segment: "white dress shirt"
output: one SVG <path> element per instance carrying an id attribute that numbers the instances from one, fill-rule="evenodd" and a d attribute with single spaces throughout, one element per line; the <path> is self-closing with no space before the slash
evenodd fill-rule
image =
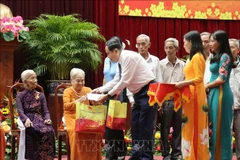
<path id="1" fill-rule="evenodd" d="M 185 78 L 183 71 L 184 66 L 185 68 L 185 63 L 181 60 L 177 58 L 174 66 L 170 61 L 169 61 L 167 57 L 163 59 L 160 62 L 160 71 L 162 74 L 162 79 L 161 83 L 174 83 L 179 82 L 184 80 Z"/>
<path id="2" fill-rule="evenodd" d="M 99 87 L 99 91 L 103 93 L 107 91 L 109 95 L 114 95 L 121 92 L 126 86 L 131 93 L 135 94 L 143 87 L 150 82 L 150 81 L 155 79 L 155 77 L 151 70 L 151 69 L 145 59 L 139 54 L 135 52 L 127 50 L 123 50 L 120 54 L 120 56 L 118 62 L 121 66 L 122 69 L 121 78 L 119 82 L 119 71 L 117 70 L 116 74 L 113 80 L 110 81 L 103 86 Z"/>
<path id="3" fill-rule="evenodd" d="M 157 82 L 161 82 L 160 81 L 162 77 L 161 76 L 161 74 L 159 66 L 159 58 L 148 53 L 148 58 L 146 60 L 150 67 L 155 77 L 155 81 Z"/>
<path id="4" fill-rule="evenodd" d="M 210 66 L 210 60 L 212 59 L 213 55 L 211 52 L 208 57 L 209 58 L 207 58 L 205 63 L 206 63 L 204 75 L 204 84 L 206 85 L 210 80 L 211 75 Z"/>
<path id="5" fill-rule="evenodd" d="M 232 68 L 232 71 L 231 72 L 229 81 L 231 89 L 233 93 L 234 99 L 234 109 L 240 109 L 240 80 L 239 82 L 240 78 L 240 57 L 238 57 L 238 64 L 236 68 Z"/>

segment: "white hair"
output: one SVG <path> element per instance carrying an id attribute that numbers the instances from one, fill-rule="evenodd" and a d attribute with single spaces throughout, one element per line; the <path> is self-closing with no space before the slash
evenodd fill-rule
<path id="1" fill-rule="evenodd" d="M 36 74 L 33 70 L 29 69 L 26 70 L 21 73 L 21 76 L 22 82 L 25 82 L 32 74 Z"/>
<path id="2" fill-rule="evenodd" d="M 238 49 L 240 46 L 239 41 L 237 40 L 238 39 L 232 38 L 228 40 L 234 42 Z"/>
<path id="3" fill-rule="evenodd" d="M 150 41 L 150 37 L 148 35 L 144 34 L 140 34 L 137 38 L 137 39 L 140 38 L 145 38 L 148 44 Z"/>
<path id="4" fill-rule="evenodd" d="M 84 78 L 85 76 L 85 72 L 81 69 L 77 68 L 73 68 L 70 72 L 70 78 L 73 79 L 75 79 L 80 73 Z"/>
<path id="5" fill-rule="evenodd" d="M 210 38 L 210 33 L 208 32 L 203 32 L 199 35 L 202 36 L 209 36 Z"/>
<path id="6" fill-rule="evenodd" d="M 177 39 L 175 38 L 169 37 L 171 38 L 166 39 L 164 43 L 165 45 L 167 41 L 168 42 L 173 42 L 174 46 L 174 47 L 178 48 L 179 47 L 179 43 Z"/>

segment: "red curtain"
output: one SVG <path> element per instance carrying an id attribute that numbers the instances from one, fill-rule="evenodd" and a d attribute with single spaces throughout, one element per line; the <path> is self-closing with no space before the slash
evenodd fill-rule
<path id="1" fill-rule="evenodd" d="M 130 49 L 137 51 L 135 47 L 136 42 L 136 38 L 139 34 L 143 33 L 149 35 L 151 39 L 152 45 L 150 49 L 150 53 L 157 56 L 161 59 L 165 57 L 164 46 L 164 40 L 170 37 L 173 37 L 179 40 L 179 44 L 180 48 L 177 54 L 180 57 L 187 54 L 183 47 L 183 38 L 184 34 L 191 30 L 197 30 L 200 32 L 207 31 L 211 33 L 219 29 L 225 30 L 229 35 L 230 38 L 235 38 L 240 39 L 240 31 L 239 29 L 240 25 L 240 21 L 230 21 L 210 20 L 176 19 L 172 19 L 145 17 L 141 17 L 119 16 L 119 34 L 122 39 L 127 39 L 131 41 Z"/>
<path id="2" fill-rule="evenodd" d="M 229 38 L 236 38 L 240 39 L 240 21 L 231 21 L 209 20 L 170 19 L 146 17 L 141 17 L 119 16 L 118 13 L 118 0 L 28 0 L 1 0 L 1 2 L 11 8 L 14 16 L 21 15 L 25 19 L 32 19 L 38 16 L 42 13 L 58 14 L 61 15 L 65 14 L 78 13 L 82 15 L 82 18 L 95 23 L 100 27 L 100 31 L 107 40 L 114 35 L 119 36 L 124 42 L 126 38 L 131 41 L 130 49 L 136 51 L 135 45 L 137 36 L 142 33 L 149 35 L 151 39 L 152 45 L 150 49 L 150 53 L 157 56 L 161 59 L 165 57 L 164 48 L 164 40 L 169 37 L 176 37 L 179 41 L 180 48 L 177 55 L 181 57 L 186 54 L 183 48 L 183 35 L 191 30 L 197 30 L 201 32 L 205 31 L 212 32 L 219 29 L 222 29 L 229 33 Z M 92 72 L 91 70 L 87 71 L 86 81 L 86 85 L 92 88 L 99 87 L 102 83 L 103 75 L 102 70 L 104 65 L 101 65 L 97 73 Z M 23 61 L 20 57 L 16 59 L 16 65 L 15 69 L 20 68 Z M 106 57 L 104 49 L 104 43 L 99 44 L 103 59 Z M 15 73 L 15 77 L 20 77 L 20 73 Z"/>
<path id="3" fill-rule="evenodd" d="M 19 15 L 23 17 L 23 19 L 32 19 L 44 13 L 51 14 L 65 15 L 75 13 L 81 14 L 83 19 L 85 19 L 91 22 L 93 22 L 93 16 L 94 18 L 93 12 L 94 0 L 1 0 L 0 4 L 1 3 L 2 3 L 8 6 L 12 11 L 14 16 Z"/>
<path id="4" fill-rule="evenodd" d="M 119 18 L 118 15 L 118 1 L 116 0 L 108 0 L 110 1 L 104 0 L 95 0 L 94 3 L 94 23 L 98 25 L 100 27 L 100 31 L 102 35 L 106 38 L 106 40 L 110 39 L 112 36 L 117 35 L 118 25 Z M 98 72 L 94 73 L 94 75 L 92 75 L 93 81 L 92 86 L 97 87 L 101 86 L 103 81 L 103 66 L 104 60 L 106 56 L 105 49 L 105 43 L 100 43 L 99 45 L 100 51 L 101 49 L 103 62 L 99 67 L 99 68 Z"/>

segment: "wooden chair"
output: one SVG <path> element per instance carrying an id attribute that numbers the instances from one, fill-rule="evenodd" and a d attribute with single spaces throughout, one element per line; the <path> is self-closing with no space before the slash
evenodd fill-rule
<path id="1" fill-rule="evenodd" d="M 59 85 L 58 85 L 56 89 L 55 90 L 55 100 L 57 116 L 57 129 L 58 147 L 58 159 L 61 160 L 62 156 L 62 141 L 65 139 L 67 151 L 67 159 L 70 160 L 70 148 L 68 134 L 66 129 L 64 129 L 62 121 L 63 113 L 63 100 L 62 96 L 59 96 L 59 92 L 62 91 L 67 88 L 71 86 L 71 84 L 69 83 L 63 83 Z"/>
<path id="2" fill-rule="evenodd" d="M 8 104 L 10 107 L 11 129 L 11 135 L 12 133 L 11 142 L 11 160 L 14 160 L 15 158 L 15 145 L 17 142 L 17 148 L 19 144 L 19 141 L 20 131 L 16 126 L 14 120 L 14 102 L 13 100 L 15 95 L 19 92 L 23 90 L 24 90 L 24 84 L 22 83 L 17 82 L 12 86 L 10 87 L 9 92 L 9 99 Z M 44 92 L 43 88 L 39 85 L 37 85 L 36 89 L 39 91 L 44 93 Z"/>

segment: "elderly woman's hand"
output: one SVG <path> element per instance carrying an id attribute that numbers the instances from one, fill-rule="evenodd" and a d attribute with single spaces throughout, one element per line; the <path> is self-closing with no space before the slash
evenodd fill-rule
<path id="1" fill-rule="evenodd" d="M 87 99 L 87 97 L 86 96 L 82 96 L 76 100 L 75 99 L 75 103 L 80 102 L 86 101 Z"/>
<path id="2" fill-rule="evenodd" d="M 49 119 L 48 119 L 43 122 L 46 124 L 51 124 L 53 122 Z"/>
<path id="3" fill-rule="evenodd" d="M 94 100 L 89 100 L 91 104 L 95 106 L 98 105 L 103 104 L 101 102 L 93 101 Z"/>
<path id="4" fill-rule="evenodd" d="M 25 124 L 24 124 L 26 128 L 31 127 L 33 127 L 33 124 L 29 118 L 25 121 Z"/>

